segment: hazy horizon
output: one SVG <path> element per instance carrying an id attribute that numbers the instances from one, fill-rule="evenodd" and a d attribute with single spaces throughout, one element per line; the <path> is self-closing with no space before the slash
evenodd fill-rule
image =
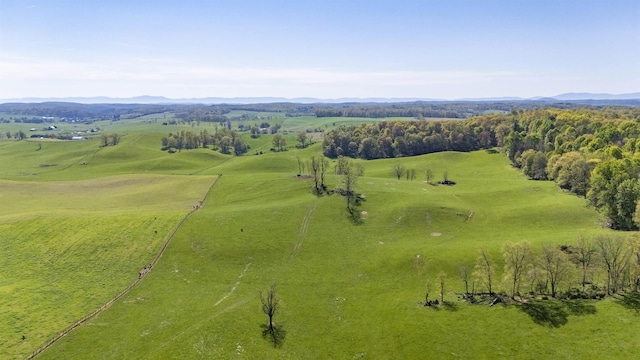
<path id="1" fill-rule="evenodd" d="M 7 1 L 0 2 L 3 21 L 0 25 L 0 99 L 26 98 L 105 97 L 125 98 L 146 95 L 172 98 L 243 97 L 266 97 L 338 99 L 343 98 L 424 98 L 447 99 L 508 97 L 549 97 L 565 93 L 632 93 L 640 91 L 640 23 L 640 2 L 627 0 L 614 2 L 586 1 L 326 1 L 321 3 L 276 1 L 237 1 L 230 3 L 187 1 L 174 4 L 152 1 L 92 3 L 69 1 Z"/>

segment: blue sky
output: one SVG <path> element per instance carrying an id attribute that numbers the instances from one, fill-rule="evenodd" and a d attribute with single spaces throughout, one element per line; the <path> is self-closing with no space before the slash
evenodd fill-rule
<path id="1" fill-rule="evenodd" d="M 74 1 L 0 0 L 0 98 L 90 96 L 126 97 L 144 95 L 157 95 L 175 98 L 268 96 L 333 98 L 350 97 L 458 98 L 512 96 L 550 96 L 566 92 L 625 93 L 640 91 L 640 0 L 603 1 L 586 0 L 422 1 L 407 0 L 277 1 Z"/>

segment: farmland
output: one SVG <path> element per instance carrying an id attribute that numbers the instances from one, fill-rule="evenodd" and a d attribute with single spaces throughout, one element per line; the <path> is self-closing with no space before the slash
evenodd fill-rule
<path id="1" fill-rule="evenodd" d="M 580 238 L 614 233 L 601 227 L 602 217 L 582 199 L 561 190 L 551 182 L 528 181 L 502 154 L 485 151 L 467 153 L 447 152 L 398 159 L 356 160 L 365 170 L 356 187 L 367 198 L 357 210 L 367 212 L 361 224 L 353 224 L 346 211 L 344 198 L 338 195 L 314 196 L 310 179 L 298 176 L 297 157 L 306 160 L 321 153 L 320 144 L 276 153 L 268 151 L 271 135 L 248 140 L 252 149 L 240 158 L 204 149 L 168 153 L 160 150 L 160 137 L 177 128 L 191 129 L 192 125 L 165 126 L 148 118 L 99 124 L 105 131 L 125 134 L 117 146 L 99 147 L 97 139 L 78 142 L 40 141 L 0 141 L 0 190 L 2 227 L 3 272 L 0 276 L 0 357 L 23 358 L 62 329 L 97 308 L 133 281 L 178 223 L 208 193 L 204 204 L 186 220 L 153 270 L 126 296 L 42 353 L 38 358 L 280 358 L 284 359 L 343 358 L 520 358 L 631 357 L 639 351 L 635 336 L 640 330 L 635 313 L 611 299 L 586 303 L 590 312 L 568 314 L 566 323 L 558 327 L 540 325 L 516 306 L 470 305 L 457 299 L 464 286 L 457 276 L 459 266 L 474 263 L 480 248 L 487 248 L 501 269 L 503 243 L 527 240 L 535 250 L 544 244 L 556 246 L 573 243 Z M 280 348 L 260 336 L 265 317 L 261 310 L 259 293 L 275 282 L 282 305 L 274 320 L 286 336 Z M 422 307 L 426 280 L 433 280 L 441 270 L 449 275 L 445 298 L 455 305 L 448 309 Z M 419 177 L 412 181 L 395 179 L 390 172 L 395 164 L 418 170 Z M 430 185 L 422 180 L 427 167 L 439 178 L 445 171 L 456 186 Z M 291 123 L 291 134 L 302 130 L 306 120 L 282 118 L 283 124 Z M 327 182 L 331 188 L 339 185 L 341 178 L 330 171 Z M 256 148 L 265 150 L 263 155 L 253 155 Z M 323 124 L 333 126 L 334 119 L 327 118 Z"/>

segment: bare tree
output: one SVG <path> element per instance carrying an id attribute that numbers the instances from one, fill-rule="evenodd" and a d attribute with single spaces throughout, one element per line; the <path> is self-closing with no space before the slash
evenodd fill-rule
<path id="1" fill-rule="evenodd" d="M 317 158 L 314 156 L 312 156 L 310 162 L 310 166 L 311 174 L 313 177 L 315 185 L 315 191 L 318 195 L 320 192 L 319 181 L 319 177 L 320 165 L 321 159 Z"/>
<path id="2" fill-rule="evenodd" d="M 434 176 L 434 175 L 433 171 L 429 168 L 426 169 L 425 179 L 427 182 L 428 183 L 432 183 Z"/>
<path id="3" fill-rule="evenodd" d="M 447 274 L 444 272 L 440 272 L 437 277 L 438 288 L 440 295 L 440 300 L 442 304 L 444 304 L 445 284 L 446 286 Z"/>
<path id="4" fill-rule="evenodd" d="M 109 135 L 110 139 L 110 144 L 114 146 L 119 144 L 120 140 L 120 135 L 116 133 L 113 133 Z"/>
<path id="5" fill-rule="evenodd" d="M 426 280 L 425 287 L 425 306 L 428 306 L 429 304 L 429 295 L 432 289 L 432 284 L 430 280 Z"/>
<path id="6" fill-rule="evenodd" d="M 485 285 L 489 294 L 493 295 L 492 286 L 492 281 L 494 273 L 494 269 L 493 264 L 488 252 L 485 248 L 480 248 L 480 254 L 476 261 L 475 272 L 478 277 Z"/>
<path id="7" fill-rule="evenodd" d="M 605 236 L 601 236 L 596 239 L 595 244 L 604 268 L 607 272 L 607 293 L 609 294 L 617 292 L 618 288 L 621 284 L 621 278 L 628 266 L 631 253 L 627 248 L 626 243 L 623 238 Z"/>
<path id="8" fill-rule="evenodd" d="M 406 179 L 410 181 L 415 179 L 415 169 L 407 169 L 406 172 Z"/>
<path id="9" fill-rule="evenodd" d="M 519 293 L 519 286 L 526 267 L 528 266 L 530 259 L 530 247 L 527 241 L 516 244 L 505 244 L 503 248 L 503 253 L 505 264 L 505 277 L 508 277 L 511 283 L 511 296 L 514 297 Z"/>
<path id="10" fill-rule="evenodd" d="M 395 164 L 393 168 L 392 169 L 392 174 L 399 180 L 400 180 L 405 172 L 405 169 L 403 165 L 399 164 Z"/>
<path id="11" fill-rule="evenodd" d="M 101 140 L 101 146 L 105 147 L 109 145 L 109 136 L 106 134 L 102 134 L 100 138 Z"/>
<path id="12" fill-rule="evenodd" d="M 555 247 L 548 245 L 544 245 L 542 248 L 542 252 L 540 258 L 540 263 L 546 274 L 547 280 L 551 288 L 551 296 L 555 298 L 556 296 L 559 283 L 567 278 L 570 272 L 571 268 L 566 254 Z"/>
<path id="13" fill-rule="evenodd" d="M 578 240 L 575 249 L 574 255 L 573 257 L 574 261 L 578 263 L 580 267 L 582 277 L 581 282 L 583 290 L 588 282 L 587 277 L 589 273 L 591 268 L 594 264 L 596 260 L 596 248 L 594 243 L 590 239 L 581 236 Z"/>
<path id="14" fill-rule="evenodd" d="M 263 335 L 270 335 L 275 344 L 277 344 L 277 335 L 273 319 L 279 307 L 279 302 L 280 300 L 277 295 L 277 290 L 276 285 L 274 282 L 269 288 L 266 293 L 260 292 L 260 296 L 262 307 L 263 312 L 267 315 L 269 320 L 266 328 Z"/>
<path id="15" fill-rule="evenodd" d="M 325 182 L 325 178 L 326 170 L 328 169 L 329 163 L 328 159 L 323 156 L 320 156 L 319 163 L 320 161 L 320 174 L 321 186 L 324 191 L 327 187 Z"/>
<path id="16" fill-rule="evenodd" d="M 466 265 L 462 265 L 459 269 L 459 276 L 460 278 L 463 282 L 465 286 L 465 294 L 467 295 L 471 294 L 469 292 L 469 282 L 471 275 L 472 270 L 471 266 L 464 264 Z"/>

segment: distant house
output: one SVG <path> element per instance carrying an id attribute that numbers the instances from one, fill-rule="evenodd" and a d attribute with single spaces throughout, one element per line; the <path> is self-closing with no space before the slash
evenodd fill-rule
<path id="1" fill-rule="evenodd" d="M 261 128 L 259 129 L 261 134 L 268 134 L 269 129 L 267 128 Z"/>
<path id="2" fill-rule="evenodd" d="M 31 132 L 36 131 L 36 128 L 30 128 L 31 129 L 28 131 L 33 131 Z"/>
<path id="3" fill-rule="evenodd" d="M 86 140 L 86 138 L 81 136 L 74 136 L 70 139 L 78 141 L 79 140 Z"/>

